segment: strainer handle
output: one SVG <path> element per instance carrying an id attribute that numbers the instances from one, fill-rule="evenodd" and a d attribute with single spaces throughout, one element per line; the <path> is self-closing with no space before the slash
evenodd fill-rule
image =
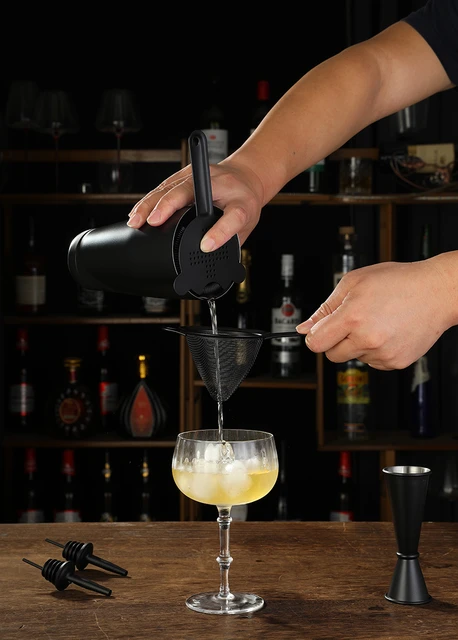
<path id="1" fill-rule="evenodd" d="M 208 155 L 208 147 L 206 135 L 200 130 L 195 130 L 190 135 L 188 139 L 190 157 L 191 161 L 194 189 L 195 204 L 197 216 L 208 216 L 213 214 L 213 202 Z"/>
<path id="2" fill-rule="evenodd" d="M 285 337 L 289 338 L 296 337 L 296 338 L 301 336 L 300 335 L 297 331 L 285 331 L 281 332 L 267 332 L 263 333 L 263 339 L 280 338 Z"/>

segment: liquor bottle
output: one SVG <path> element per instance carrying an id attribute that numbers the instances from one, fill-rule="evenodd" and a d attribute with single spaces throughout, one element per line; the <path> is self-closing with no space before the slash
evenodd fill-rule
<path id="1" fill-rule="evenodd" d="M 29 351 L 28 330 L 20 327 L 17 331 L 16 350 L 17 354 L 14 366 L 13 378 L 9 387 L 9 423 L 8 427 L 15 431 L 26 431 L 34 426 L 36 414 L 35 397 L 35 387 L 31 371 L 29 357 Z"/>
<path id="2" fill-rule="evenodd" d="M 433 422 L 432 407 L 432 385 L 430 359 L 430 352 L 427 352 L 411 365 L 411 410 L 412 414 L 411 433 L 412 437 L 433 437 L 436 435 Z M 430 239 L 430 224 L 425 224 L 422 229 L 419 260 L 423 260 L 431 257 Z"/>
<path id="3" fill-rule="evenodd" d="M 271 108 L 270 93 L 270 85 L 268 80 L 258 80 L 256 87 L 256 102 L 251 117 L 250 136 L 267 114 Z"/>
<path id="4" fill-rule="evenodd" d="M 251 281 L 251 269 L 252 259 L 250 249 L 243 248 L 241 251 L 241 262 L 245 268 L 246 273 L 245 278 L 242 282 L 236 285 L 235 290 L 236 316 L 236 327 L 239 329 L 251 329 L 255 328 L 255 309 L 252 298 Z"/>
<path id="5" fill-rule="evenodd" d="M 62 454 L 62 465 L 61 469 L 62 477 L 59 486 L 59 494 L 54 516 L 54 522 L 81 522 L 81 515 L 78 499 L 76 481 L 74 451 L 71 449 L 65 449 Z"/>
<path id="6" fill-rule="evenodd" d="M 99 377 L 98 384 L 98 417 L 100 422 L 99 431 L 102 433 L 108 433 L 117 430 L 117 413 L 119 400 L 118 385 L 116 378 L 114 362 L 110 354 L 110 347 L 108 327 L 105 325 L 98 326 L 97 350 L 98 354 L 98 364 L 97 369 Z"/>
<path id="7" fill-rule="evenodd" d="M 141 470 L 140 493 L 140 504 L 138 520 L 142 522 L 150 522 L 156 518 L 153 517 L 152 504 L 151 481 L 148 454 L 144 449 Z"/>
<path id="8" fill-rule="evenodd" d="M 74 438 L 84 438 L 91 434 L 93 428 L 94 418 L 94 404 L 88 386 L 80 380 L 80 371 L 82 359 L 78 357 L 68 357 L 64 359 L 64 366 L 67 373 L 67 381 L 58 392 L 53 404 L 54 414 L 54 430 L 59 437 Z"/>
<path id="9" fill-rule="evenodd" d="M 301 176 L 304 180 L 304 192 L 313 193 L 326 193 L 325 176 L 325 170 L 326 166 L 325 159 L 323 159 L 314 164 L 302 173 Z"/>
<path id="10" fill-rule="evenodd" d="M 44 257 L 38 250 L 36 245 L 35 222 L 33 217 L 29 215 L 28 226 L 27 246 L 21 257 L 20 262 L 17 267 L 15 279 L 15 301 L 17 312 L 21 314 L 32 315 L 36 315 L 44 312 L 46 303 L 46 274 Z"/>
<path id="11" fill-rule="evenodd" d="M 168 298 L 164 298 L 149 296 L 142 296 L 142 309 L 145 315 L 150 316 L 156 316 L 163 315 L 169 312 L 170 308 L 170 301 Z"/>
<path id="12" fill-rule="evenodd" d="M 370 395 L 369 366 L 356 358 L 345 362 L 337 364 L 337 389 L 338 427 L 341 433 L 350 441 L 365 439 L 369 437 L 369 425 L 371 400 Z"/>
<path id="13" fill-rule="evenodd" d="M 284 253 L 281 257 L 281 282 L 273 298 L 271 316 L 271 332 L 294 331 L 295 327 L 302 321 L 302 300 L 294 280 L 294 255 Z M 292 378 L 300 375 L 302 366 L 301 357 L 301 350 L 302 338 L 300 336 L 289 338 L 271 338 L 271 367 L 273 377 Z"/>
<path id="14" fill-rule="evenodd" d="M 117 517 L 114 515 L 113 502 L 113 491 L 112 472 L 110 460 L 110 455 L 107 450 L 105 453 L 105 459 L 104 466 L 102 470 L 103 481 L 101 514 L 99 520 L 101 522 L 113 522 L 117 521 Z"/>
<path id="15" fill-rule="evenodd" d="M 21 509 L 18 518 L 18 522 L 23 523 L 40 523 L 45 521 L 42 499 L 42 494 L 40 484 L 37 473 L 37 469 L 36 452 L 34 448 L 27 448 L 25 451 L 24 466 L 24 479 L 23 494 L 21 504 Z"/>
<path id="16" fill-rule="evenodd" d="M 85 288 L 77 282 L 77 308 L 79 313 L 87 315 L 97 314 L 98 315 L 105 313 L 107 310 L 107 298 L 104 290 L 93 289 Z M 95 219 L 91 218 L 89 222 L 89 228 L 93 230 L 96 226 Z"/>
<path id="17" fill-rule="evenodd" d="M 333 284 L 335 288 L 343 276 L 344 275 L 358 266 L 358 261 L 355 247 L 356 239 L 355 230 L 353 226 L 341 226 L 339 229 L 339 250 L 334 259 L 334 265 Z"/>
<path id="18" fill-rule="evenodd" d="M 201 114 L 201 129 L 207 138 L 208 156 L 208 163 L 215 164 L 225 159 L 228 155 L 228 135 L 219 78 L 213 77 L 211 85 L 211 93 L 209 102 Z"/>
<path id="19" fill-rule="evenodd" d="M 277 489 L 276 520 L 289 520 L 288 499 L 288 490 L 286 474 L 286 442 L 281 440 L 280 451 L 280 455 L 279 478 L 276 489 Z"/>
<path id="20" fill-rule="evenodd" d="M 351 460 L 350 453 L 346 451 L 341 451 L 339 455 L 338 484 L 329 517 L 330 521 L 354 521 L 354 487 L 352 477 Z"/>
<path id="21" fill-rule="evenodd" d="M 121 404 L 120 411 L 120 427 L 123 434 L 133 438 L 151 438 L 157 436 L 165 426 L 166 422 L 166 409 L 164 401 L 153 388 L 149 375 L 148 356 L 144 354 L 137 355 L 138 367 L 138 381 L 132 391 L 125 396 Z"/>

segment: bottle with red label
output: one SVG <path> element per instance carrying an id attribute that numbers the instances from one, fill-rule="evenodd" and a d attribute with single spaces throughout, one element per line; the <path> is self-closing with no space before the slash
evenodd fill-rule
<path id="1" fill-rule="evenodd" d="M 64 359 L 64 365 L 67 375 L 67 380 L 61 389 L 57 392 L 57 396 L 54 402 L 54 417 L 55 433 L 60 437 L 71 438 L 75 439 L 87 437 L 93 432 L 94 414 L 94 405 L 89 388 L 80 379 L 80 372 L 82 359 L 78 357 L 68 357 Z"/>
<path id="2" fill-rule="evenodd" d="M 140 354 L 137 358 L 138 366 L 138 381 L 132 391 L 126 395 L 122 403 L 120 411 L 120 426 L 123 434 L 133 438 L 152 438 L 158 435 L 163 429 L 166 423 L 167 416 L 165 404 L 163 399 L 154 388 L 149 375 L 148 356 L 144 354 Z"/>
<path id="3" fill-rule="evenodd" d="M 110 351 L 110 345 L 108 328 L 105 324 L 98 327 L 97 349 L 98 357 L 98 395 L 99 431 L 103 433 L 107 433 L 115 431 L 117 427 L 117 412 L 119 400 L 118 385 L 116 378 L 115 367 Z"/>
<path id="4" fill-rule="evenodd" d="M 284 253 L 281 257 L 281 277 L 280 284 L 273 296 L 271 315 L 271 332 L 277 332 L 294 331 L 296 327 L 302 321 L 302 297 L 296 285 L 294 277 L 294 255 Z M 302 368 L 302 349 L 303 339 L 298 333 L 298 337 L 271 338 L 271 372 L 274 377 L 285 378 L 293 378 L 300 375 Z"/>
<path id="5" fill-rule="evenodd" d="M 59 483 L 59 492 L 56 506 L 54 514 L 54 522 L 82 522 L 81 513 L 78 499 L 78 495 L 76 481 L 74 450 L 70 449 L 65 449 L 62 454 L 61 479 Z"/>
<path id="6" fill-rule="evenodd" d="M 17 353 L 14 365 L 14 374 L 9 389 L 9 400 L 8 404 L 9 414 L 9 421 L 7 427 L 9 431 L 27 431 L 31 429 L 35 423 L 36 411 L 35 388 L 30 366 L 28 330 L 24 328 L 17 329 L 16 351 Z"/>
<path id="7" fill-rule="evenodd" d="M 335 498 L 330 513 L 330 521 L 354 521 L 354 489 L 352 477 L 351 457 L 349 451 L 341 451 L 339 456 L 338 479 L 338 485 L 335 494 Z"/>
<path id="8" fill-rule="evenodd" d="M 271 108 L 270 93 L 270 85 L 268 80 L 258 80 L 256 87 L 256 102 L 251 116 L 250 131 L 250 136 L 267 114 Z"/>
<path id="9" fill-rule="evenodd" d="M 24 483 L 20 510 L 18 516 L 18 522 L 23 523 L 41 523 L 45 521 L 42 499 L 42 495 L 39 478 L 37 472 L 37 467 L 36 450 L 33 448 L 28 448 L 25 450 L 24 463 Z"/>

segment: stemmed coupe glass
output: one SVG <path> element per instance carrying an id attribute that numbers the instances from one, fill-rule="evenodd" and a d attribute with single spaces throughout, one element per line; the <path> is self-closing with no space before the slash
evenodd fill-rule
<path id="1" fill-rule="evenodd" d="M 249 593 L 231 593 L 228 580 L 229 568 L 232 561 L 229 548 L 229 536 L 232 506 L 253 502 L 262 498 L 270 492 L 276 482 L 278 474 L 278 457 L 273 434 L 261 431 L 238 429 L 224 429 L 222 439 L 219 429 L 183 432 L 178 435 L 172 459 L 172 475 L 179 490 L 193 501 L 217 506 L 220 541 L 220 551 L 217 561 L 220 567 L 220 585 L 219 592 L 208 592 L 196 594 L 187 598 L 186 605 L 191 609 L 199 612 L 211 614 L 244 614 L 256 611 L 263 607 L 264 601 L 262 597 Z"/>

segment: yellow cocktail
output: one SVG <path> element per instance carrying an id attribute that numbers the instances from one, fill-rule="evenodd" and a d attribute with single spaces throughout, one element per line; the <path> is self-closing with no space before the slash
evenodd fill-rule
<path id="1" fill-rule="evenodd" d="M 217 561 L 220 566 L 220 587 L 219 592 L 198 593 L 186 599 L 187 606 L 195 611 L 213 614 L 226 614 L 249 613 L 259 610 L 264 604 L 264 600 L 259 596 L 249 593 L 231 593 L 229 587 L 228 574 L 232 559 L 229 549 L 229 534 L 232 506 L 254 502 L 266 496 L 274 486 L 278 475 L 278 458 L 273 434 L 252 430 L 217 429 L 219 430 L 203 430 L 180 433 L 177 438 L 172 461 L 172 472 L 175 483 L 182 493 L 193 500 L 217 507 L 220 536 L 220 551 Z"/>

